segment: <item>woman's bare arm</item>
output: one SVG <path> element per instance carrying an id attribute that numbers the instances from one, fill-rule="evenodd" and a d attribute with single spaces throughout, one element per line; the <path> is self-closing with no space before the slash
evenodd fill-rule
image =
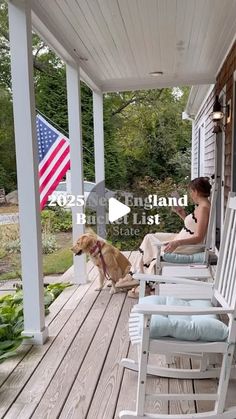
<path id="1" fill-rule="evenodd" d="M 196 231 L 191 237 L 183 239 L 174 240 L 169 242 L 166 247 L 165 246 L 164 252 L 172 252 L 178 247 L 183 245 L 194 244 L 198 244 L 203 242 L 207 232 L 209 217 L 210 208 L 208 208 L 204 206 L 205 207 L 200 207 L 195 210 L 195 215 L 197 219 L 197 226 Z"/>
<path id="2" fill-rule="evenodd" d="M 172 207 L 172 211 L 177 214 L 180 218 L 184 220 L 187 214 L 186 213 L 184 209 L 185 208 L 177 207 Z"/>

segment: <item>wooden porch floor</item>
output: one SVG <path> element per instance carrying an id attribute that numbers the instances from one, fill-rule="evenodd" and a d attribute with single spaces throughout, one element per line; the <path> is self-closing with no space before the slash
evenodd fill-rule
<path id="1" fill-rule="evenodd" d="M 128 355 L 136 358 L 136 348 L 130 346 L 127 325 L 130 311 L 136 300 L 128 299 L 125 293 L 120 293 L 110 296 L 108 287 L 100 293 L 94 290 L 98 284 L 98 271 L 88 262 L 89 282 L 82 286 L 73 286 L 65 290 L 51 306 L 47 321 L 50 337 L 45 345 L 36 347 L 25 345 L 19 350 L 18 356 L 7 361 L 0 365 L 0 417 L 10 419 L 45 418 L 52 419 L 56 418 L 95 419 L 109 419 L 118 418 L 118 411 L 125 409 L 134 409 L 135 405 L 137 381 L 137 373 L 125 370 L 119 366 L 119 361 Z M 168 392 L 177 393 L 182 391 L 191 392 L 211 392 L 215 390 L 216 380 L 197 380 L 191 381 L 157 378 L 149 377 L 148 382 L 149 389 L 155 387 L 155 392 Z M 149 403 L 148 410 L 153 413 L 191 413 L 212 409 L 211 402 L 156 402 Z M 189 359 L 176 360 L 176 365 L 182 364 L 185 368 L 191 367 Z M 233 397 L 236 387 L 234 381 L 229 392 Z M 162 364 L 165 362 L 164 357 L 158 356 L 155 361 Z M 129 253 L 131 260 L 133 255 Z"/>

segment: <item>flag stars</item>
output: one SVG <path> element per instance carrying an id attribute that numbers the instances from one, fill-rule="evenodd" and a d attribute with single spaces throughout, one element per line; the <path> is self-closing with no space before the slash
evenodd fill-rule
<path id="1" fill-rule="evenodd" d="M 54 142 L 59 139 L 59 135 L 58 133 L 50 124 L 43 120 L 42 116 L 37 116 L 36 121 L 36 128 L 38 144 L 38 149 L 39 161 L 40 161 L 45 158 L 45 157 L 50 151 L 50 149 Z"/>

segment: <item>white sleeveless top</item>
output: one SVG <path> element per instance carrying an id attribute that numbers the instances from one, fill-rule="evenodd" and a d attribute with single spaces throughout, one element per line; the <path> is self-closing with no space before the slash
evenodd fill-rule
<path id="1" fill-rule="evenodd" d="M 174 240 L 189 238 L 196 232 L 197 223 L 197 219 L 194 214 L 194 210 L 193 213 L 190 214 L 185 217 L 184 222 L 184 226 L 181 231 L 177 234 Z M 194 246 L 194 248 L 188 247 L 188 245 L 179 246 L 173 253 L 190 254 L 201 252 L 204 251 L 204 247 L 200 244 Z"/>

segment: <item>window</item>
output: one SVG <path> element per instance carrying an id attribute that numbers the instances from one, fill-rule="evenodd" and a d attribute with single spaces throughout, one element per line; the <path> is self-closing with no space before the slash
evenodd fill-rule
<path id="1" fill-rule="evenodd" d="M 236 73 L 235 71 L 234 78 L 235 78 L 234 83 L 234 96 L 233 111 L 234 115 L 233 120 L 234 127 L 233 128 L 233 139 L 232 158 L 232 191 L 235 192 L 236 192 Z"/>
<path id="2" fill-rule="evenodd" d="M 204 121 L 200 126 L 198 130 L 198 176 L 204 176 L 205 162 L 205 130 Z"/>

